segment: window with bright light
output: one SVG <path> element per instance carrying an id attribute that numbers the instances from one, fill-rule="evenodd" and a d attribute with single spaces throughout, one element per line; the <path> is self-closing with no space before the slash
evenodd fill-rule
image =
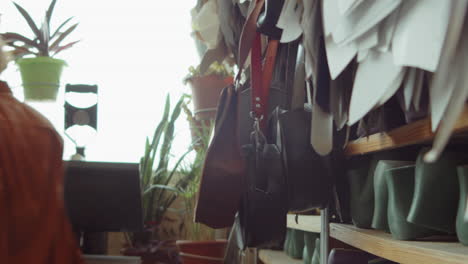
<path id="1" fill-rule="evenodd" d="M 81 40 L 81 42 L 56 57 L 67 61 L 68 66 L 63 71 L 61 89 L 56 103 L 32 103 L 30 104 L 48 118 L 63 137 L 65 142 L 64 159 L 69 159 L 75 152 L 75 145 L 63 135 L 63 96 L 65 84 L 95 84 L 99 86 L 98 113 L 98 131 L 96 139 L 86 147 L 86 160 L 95 161 L 111 161 L 138 162 L 143 153 L 145 138 L 151 136 L 161 116 L 166 94 L 170 92 L 173 104 L 183 92 L 189 92 L 182 82 L 189 66 L 197 64 L 199 60 L 191 34 L 190 10 L 196 4 L 191 1 L 158 1 L 136 0 L 130 1 L 58 0 L 54 12 L 51 23 L 53 29 L 67 18 L 73 16 L 75 21 L 81 23 L 68 40 Z M 28 36 L 33 34 L 26 23 L 10 1 L 0 1 L 1 20 L 0 32 L 18 32 Z M 174 149 L 176 153 L 184 153 L 190 143 L 190 134 L 186 120 L 182 115 L 179 121 Z M 16 98 L 23 99 L 20 75 L 15 64 L 10 62 L 8 69 L 3 73 L 1 78 L 9 83 Z M 18 3 L 28 10 L 36 21 L 41 21 L 51 0 L 17 0 Z"/>

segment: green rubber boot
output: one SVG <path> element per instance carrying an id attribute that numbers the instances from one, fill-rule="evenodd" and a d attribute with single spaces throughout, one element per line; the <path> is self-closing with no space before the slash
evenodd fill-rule
<path id="1" fill-rule="evenodd" d="M 424 163 L 423 158 L 424 154 L 430 149 L 424 148 L 420 153 L 416 161 L 415 182 L 414 196 L 407 220 L 412 223 L 446 233 L 453 234 L 457 231 L 455 227 L 459 195 L 459 190 L 457 172 L 457 166 L 468 163 L 467 155 L 464 153 L 445 151 L 435 163 Z"/>
<path id="2" fill-rule="evenodd" d="M 464 216 L 466 215 L 468 192 L 468 166 L 461 166 L 457 168 L 458 174 L 459 183 L 460 191 L 459 201 L 456 222 L 456 230 L 457 236 L 459 240 L 463 245 L 468 246 L 468 219 Z"/>
<path id="3" fill-rule="evenodd" d="M 314 264 L 320 264 L 320 238 L 317 238 L 315 241 L 315 247 L 314 252 L 313 254 L 311 263 Z"/>
<path id="4" fill-rule="evenodd" d="M 388 170 L 387 169 L 384 173 L 387 183 L 389 196 L 388 203 L 388 209 L 387 213 L 389 226 L 393 238 L 400 240 L 410 240 L 424 237 L 434 235 L 434 231 L 430 229 L 411 223 L 406 220 L 411 204 L 413 198 L 415 166 L 407 166 Z"/>
<path id="5" fill-rule="evenodd" d="M 389 169 L 410 165 L 414 165 L 414 162 L 409 161 L 389 160 L 380 160 L 377 164 L 374 174 L 374 209 L 372 223 L 372 228 L 389 232 L 389 228 L 387 219 L 388 197 L 388 193 L 387 184 L 384 176 L 384 172 Z"/>
<path id="6" fill-rule="evenodd" d="M 318 237 L 319 239 L 320 234 L 316 233 L 309 232 L 305 232 L 304 235 L 304 245 L 303 258 L 302 256 L 303 262 L 305 264 L 311 264 L 312 262 L 312 257 L 314 252 L 315 246 L 315 242 Z"/>

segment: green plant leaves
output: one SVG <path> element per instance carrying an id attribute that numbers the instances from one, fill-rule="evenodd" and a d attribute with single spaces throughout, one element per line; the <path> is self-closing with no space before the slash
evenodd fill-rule
<path id="1" fill-rule="evenodd" d="M 57 48 L 64 39 L 71 33 L 75 30 L 79 23 L 77 23 L 73 25 L 64 32 L 60 34 L 59 35 L 57 39 L 51 44 L 49 49 L 52 50 L 57 49 Z"/>
<path id="2" fill-rule="evenodd" d="M 1 34 L 3 39 L 9 44 L 14 42 L 18 41 L 22 42 L 28 46 L 31 47 L 39 48 L 39 46 L 32 40 L 22 35 L 16 33 L 9 32 Z"/>
<path id="3" fill-rule="evenodd" d="M 42 33 L 36 25 L 31 17 L 27 11 L 17 3 L 13 2 L 13 3 L 17 9 L 21 14 L 28 24 L 35 35 L 39 40 L 43 41 L 43 38 Z"/>
<path id="4" fill-rule="evenodd" d="M 52 0 L 52 1 L 49 6 L 49 7 L 46 12 L 45 21 L 48 27 L 50 27 L 50 23 L 52 15 L 56 2 L 56 0 Z M 48 36 L 50 36 L 49 34 Z"/>
<path id="5" fill-rule="evenodd" d="M 15 56 L 20 57 L 28 54 L 32 54 L 38 56 L 54 56 L 63 51 L 74 46 L 78 41 L 71 42 L 65 45 L 61 45 L 61 42 L 77 28 L 78 23 L 73 25 L 63 32 L 61 32 L 62 29 L 73 17 L 67 19 L 51 34 L 50 24 L 52 16 L 57 0 L 52 0 L 47 10 L 46 10 L 44 18 L 40 28 L 38 27 L 29 14 L 23 7 L 15 2 L 13 2 L 14 5 L 26 21 L 35 36 L 32 40 L 16 33 L 9 33 L 2 34 L 4 37 L 9 35 L 10 37 L 15 34 L 15 41 L 8 41 L 7 39 L 7 45 L 13 47 Z M 14 42 L 17 41 L 21 41 L 26 45 L 19 46 Z M 38 51 L 31 49 L 33 47 Z M 53 40 L 52 44 L 49 43 Z"/>
<path id="6" fill-rule="evenodd" d="M 181 191 L 176 188 L 171 186 L 159 184 L 153 184 L 155 185 L 150 185 L 143 193 L 143 195 L 145 195 L 151 192 L 152 190 L 157 189 L 162 189 L 170 191 L 177 193 L 178 193 Z"/>
<path id="7" fill-rule="evenodd" d="M 67 19 L 55 30 L 55 32 L 51 35 L 50 39 L 54 39 L 60 32 L 61 29 L 70 21 L 75 17 L 71 17 Z"/>
<path id="8" fill-rule="evenodd" d="M 191 148 L 178 158 L 173 168 L 169 169 L 169 162 L 173 157 L 171 152 L 174 139 L 175 129 L 175 124 L 179 117 L 182 111 L 182 106 L 187 96 L 181 96 L 175 105 L 171 110 L 171 102 L 169 94 L 165 102 L 163 115 L 155 131 L 152 139 L 147 138 L 145 144 L 145 151 L 140 163 L 140 174 L 143 192 L 142 197 L 145 210 L 144 221 L 153 221 L 160 222 L 165 212 L 183 191 L 190 179 L 185 175 L 179 174 L 179 168 L 187 156 L 192 150 Z M 154 167 L 156 160 L 158 165 Z"/>
<path id="9" fill-rule="evenodd" d="M 58 46 L 56 49 L 52 50 L 54 56 L 62 51 L 72 47 L 73 46 L 77 43 L 81 41 L 79 39 L 78 41 L 74 41 L 63 46 Z"/>
<path id="10" fill-rule="evenodd" d="M 45 52 L 44 53 L 45 56 L 49 56 L 49 49 L 48 49 L 50 37 L 49 24 L 45 21 L 44 21 L 41 27 L 41 30 L 43 38 L 43 43 L 40 44 Z"/>

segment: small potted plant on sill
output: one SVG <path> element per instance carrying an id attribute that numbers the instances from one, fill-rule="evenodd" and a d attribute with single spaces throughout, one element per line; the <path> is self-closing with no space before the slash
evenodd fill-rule
<path id="1" fill-rule="evenodd" d="M 29 14 L 23 7 L 16 3 L 13 4 L 25 20 L 34 34 L 34 38 L 29 38 L 17 33 L 9 32 L 1 34 L 7 45 L 13 49 L 10 51 L 19 67 L 23 83 L 25 100 L 36 101 L 55 100 L 60 84 L 60 79 L 63 67 L 67 64 L 64 60 L 53 58 L 59 53 L 73 46 L 80 41 L 75 41 L 62 45 L 63 40 L 73 32 L 79 24 L 77 23 L 67 27 L 66 26 L 73 18 L 68 18 L 54 30 L 51 30 L 50 24 L 56 0 L 52 0 L 47 10 L 43 21 L 41 27 L 38 27 Z"/>
<path id="2" fill-rule="evenodd" d="M 174 139 L 175 129 L 175 123 L 178 119 L 182 111 L 182 105 L 186 96 L 182 96 L 171 111 L 170 100 L 168 95 L 165 105 L 163 116 L 158 125 L 150 142 L 147 137 L 145 151 L 140 163 L 140 177 L 142 192 L 142 199 L 144 214 L 145 229 L 140 232 L 126 233 L 127 244 L 121 251 L 123 255 L 132 256 L 140 256 L 143 264 L 163 263 L 176 264 L 180 263 L 177 249 L 174 240 L 163 240 L 159 238 L 161 224 L 165 219 L 167 212 L 173 209 L 172 207 L 177 198 L 183 193 L 192 180 L 192 175 L 179 173 L 180 167 L 184 162 L 187 155 L 193 150 L 191 147 L 183 154 L 174 161 L 174 165 L 170 165 L 173 155 L 171 152 Z"/>
<path id="3" fill-rule="evenodd" d="M 196 120 L 203 120 L 214 119 L 216 113 L 219 97 L 223 88 L 232 83 L 233 81 L 233 73 L 226 64 L 226 63 L 213 62 L 205 73 L 200 73 L 200 67 L 196 67 L 191 66 L 189 69 L 189 74 L 185 77 L 184 82 L 186 84 L 190 84 L 192 92 L 192 98 L 194 106 L 194 112 Z"/>

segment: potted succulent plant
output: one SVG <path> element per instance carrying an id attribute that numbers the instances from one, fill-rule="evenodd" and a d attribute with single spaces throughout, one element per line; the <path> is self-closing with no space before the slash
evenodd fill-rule
<path id="1" fill-rule="evenodd" d="M 184 82 L 186 84 L 190 84 L 192 92 L 192 98 L 194 106 L 194 112 L 196 120 L 201 120 L 214 119 L 216 112 L 218 102 L 222 89 L 233 82 L 233 73 L 226 64 L 215 61 L 211 64 L 206 72 L 202 73 L 199 66 L 195 67 L 191 66 L 189 69 L 189 74 L 185 77 Z"/>
<path id="2" fill-rule="evenodd" d="M 160 225 L 165 219 L 166 212 L 172 209 L 172 205 L 181 194 L 184 193 L 187 187 L 192 180 L 194 175 L 179 173 L 181 164 L 183 164 L 186 157 L 193 149 L 191 147 L 183 154 L 175 160 L 173 165 L 170 166 L 173 155 L 171 151 L 175 132 L 175 123 L 178 119 L 181 113 L 185 96 L 182 96 L 171 111 L 170 100 L 168 95 L 165 105 L 163 116 L 158 125 L 151 140 L 147 138 L 146 143 L 145 151 L 140 163 L 140 176 L 144 214 L 145 229 L 140 232 L 131 233 L 127 234 L 127 244 L 122 250 L 123 254 L 129 256 L 140 256 L 143 264 L 150 264 L 159 262 L 166 263 L 179 263 L 177 250 L 175 245 L 175 241 L 163 240 L 159 238 Z"/>
<path id="3" fill-rule="evenodd" d="M 68 18 L 54 30 L 51 30 L 50 24 L 56 1 L 52 0 L 46 12 L 45 17 L 40 27 L 38 27 L 29 14 L 23 7 L 16 3 L 13 4 L 25 20 L 34 34 L 34 38 L 29 38 L 17 33 L 9 32 L 1 34 L 7 45 L 13 49 L 11 52 L 19 67 L 23 83 L 25 100 L 55 100 L 60 84 L 60 79 L 63 67 L 66 65 L 65 61 L 52 57 L 74 45 L 80 41 L 75 41 L 62 45 L 63 40 L 73 32 L 79 24 L 77 23 L 67 27 L 66 26 L 73 18 Z"/>

